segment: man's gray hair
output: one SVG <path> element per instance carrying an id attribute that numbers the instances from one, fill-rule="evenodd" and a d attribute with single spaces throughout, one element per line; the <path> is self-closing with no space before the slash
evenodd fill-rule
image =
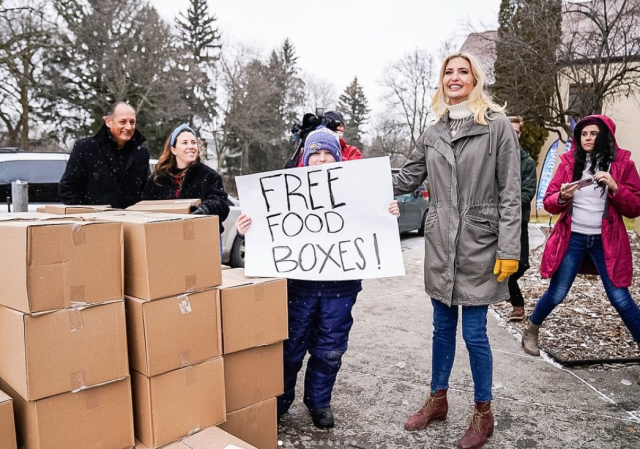
<path id="1" fill-rule="evenodd" d="M 117 101 L 109 106 L 106 112 L 105 116 L 109 116 L 110 117 L 114 115 L 116 108 L 120 105 L 125 105 L 129 107 L 133 110 L 135 115 L 137 113 L 135 108 L 130 104 L 124 101 Z"/>

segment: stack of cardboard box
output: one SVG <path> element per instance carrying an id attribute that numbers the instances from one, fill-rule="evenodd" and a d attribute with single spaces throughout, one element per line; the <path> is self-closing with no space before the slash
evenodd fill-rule
<path id="1" fill-rule="evenodd" d="M 115 220 L 123 224 L 125 247 L 125 293 L 136 437 L 145 447 L 154 448 L 176 441 L 201 430 L 222 423 L 226 416 L 219 301 L 217 287 L 221 282 L 218 217 L 168 214 L 105 212 L 98 216 L 105 220 Z"/>
<path id="2" fill-rule="evenodd" d="M 4 253 L 0 261 L 0 386 L 13 400 L 18 442 L 26 448 L 95 447 L 120 449 L 130 447 L 133 442 L 132 408 L 126 340 L 125 311 L 123 297 L 122 227 L 119 223 L 55 221 L 6 221 L 0 221 L 0 239 Z"/>
<path id="3" fill-rule="evenodd" d="M 223 343 L 227 414 L 226 421 L 220 428 L 261 449 L 277 449 L 277 422 L 275 397 L 283 393 L 283 342 L 288 336 L 286 280 L 269 278 L 247 278 L 242 269 L 222 270 L 222 284 L 219 289 L 221 302 Z"/>

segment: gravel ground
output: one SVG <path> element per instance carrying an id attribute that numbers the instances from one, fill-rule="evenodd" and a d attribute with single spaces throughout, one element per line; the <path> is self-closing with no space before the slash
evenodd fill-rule
<path id="1" fill-rule="evenodd" d="M 567 297 L 544 322 L 540 330 L 540 346 L 562 363 L 589 360 L 602 360 L 639 359 L 640 353 L 629 332 L 608 300 L 599 277 L 595 276 L 578 275 Z M 521 332 L 528 324 L 528 318 L 532 312 L 537 301 L 545 292 L 549 284 L 549 280 L 540 278 L 539 269 L 543 245 L 530 253 L 531 267 L 519 281 L 525 301 L 526 317 L 524 321 L 508 323 Z M 634 275 L 630 292 L 636 303 L 640 303 L 640 238 L 633 232 L 629 232 L 634 262 Z M 506 302 L 493 305 L 494 310 L 506 319 L 511 310 L 510 304 Z M 546 234 L 549 228 L 542 228 Z"/>

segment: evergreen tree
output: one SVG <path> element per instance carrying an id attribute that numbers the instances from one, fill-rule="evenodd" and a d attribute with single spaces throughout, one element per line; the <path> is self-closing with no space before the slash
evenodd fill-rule
<path id="1" fill-rule="evenodd" d="M 356 76 L 351 84 L 345 88 L 343 94 L 339 96 L 338 110 L 344 114 L 345 118 L 345 132 L 344 139 L 350 144 L 362 149 L 362 136 L 364 132 L 363 127 L 367 122 L 370 110 L 368 106 L 368 101 L 361 86 Z"/>
<path id="2" fill-rule="evenodd" d="M 556 87 L 555 68 L 557 58 L 556 54 L 562 37 L 561 22 L 562 0 L 502 0 L 500 4 L 498 38 L 496 46 L 495 81 L 492 92 L 498 102 L 507 103 L 508 115 L 522 115 L 526 122 L 522 130 L 521 145 L 531 154 L 535 161 L 548 134 L 546 127 L 550 113 L 550 107 Z M 532 82 L 532 74 L 535 74 L 535 82 Z"/>
<path id="3" fill-rule="evenodd" d="M 192 112 L 189 122 L 208 132 L 213 132 L 212 126 L 217 115 L 217 98 L 215 76 L 216 64 L 220 57 L 222 46 L 220 42 L 221 37 L 218 28 L 214 26 L 217 18 L 209 12 L 207 0 L 190 0 L 190 4 L 186 14 L 180 13 L 175 21 L 181 44 L 184 51 L 184 64 L 188 69 L 185 74 L 186 83 L 182 87 L 183 95 L 190 106 Z"/>

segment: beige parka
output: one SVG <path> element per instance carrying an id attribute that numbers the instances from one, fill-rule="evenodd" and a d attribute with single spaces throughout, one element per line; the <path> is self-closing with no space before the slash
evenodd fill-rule
<path id="1" fill-rule="evenodd" d="M 431 297 L 448 305 L 479 306 L 506 300 L 509 296 L 507 281 L 499 283 L 493 271 L 496 258 L 520 260 L 521 193 L 520 158 L 519 144 L 513 127 L 503 114 L 489 112 L 488 125 L 476 124 L 473 117 L 467 118 L 452 140 L 449 128 L 449 117 L 447 112 L 440 120 L 429 126 L 418 141 L 416 147 L 399 173 L 393 177 L 394 195 L 410 193 L 428 178 L 430 189 L 430 206 L 425 223 L 425 254 L 424 269 L 425 291 Z"/>

